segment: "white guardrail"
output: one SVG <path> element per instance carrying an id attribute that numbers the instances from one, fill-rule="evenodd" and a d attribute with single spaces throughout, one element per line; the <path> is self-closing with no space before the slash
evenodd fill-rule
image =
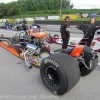
<path id="1" fill-rule="evenodd" d="M 41 20 L 45 20 L 47 18 L 40 16 L 38 17 L 33 17 L 35 18 L 29 17 L 31 18 L 26 18 L 25 17 L 26 21 L 28 21 Z M 14 22 L 23 20 L 24 18 L 18 18 L 16 19 L 0 19 L 0 22 L 5 22 L 7 20 L 10 22 Z M 48 20 L 59 20 L 59 16 L 48 16 Z"/>
<path id="2" fill-rule="evenodd" d="M 0 22 L 5 22 L 7 20 L 10 22 L 22 21 L 24 19 L 22 18 L 18 18 L 16 19 L 0 19 Z M 34 18 L 25 18 L 27 22 L 28 21 L 34 21 Z"/>

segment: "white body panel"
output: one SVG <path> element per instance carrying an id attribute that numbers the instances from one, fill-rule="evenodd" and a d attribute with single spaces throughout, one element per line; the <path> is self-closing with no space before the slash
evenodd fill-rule
<path id="1" fill-rule="evenodd" d="M 74 42 L 74 44 L 77 43 L 75 44 L 80 43 L 78 42 L 82 39 L 80 38 L 75 38 L 71 37 L 69 41 L 68 45 L 72 45 L 72 47 Z M 94 46 L 91 45 L 91 48 L 95 50 L 96 50 L 100 49 L 100 42 L 97 40 L 93 40 L 92 44 L 94 41 Z M 59 37 L 61 39 L 57 39 L 56 42 L 60 44 L 62 44 L 62 39 Z"/>

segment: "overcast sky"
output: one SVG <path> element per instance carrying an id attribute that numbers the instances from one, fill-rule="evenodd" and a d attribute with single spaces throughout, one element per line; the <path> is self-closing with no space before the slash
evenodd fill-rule
<path id="1" fill-rule="evenodd" d="M 2 2 L 6 3 L 14 1 L 18 1 L 16 0 L 0 0 L 0 4 Z"/>
<path id="2" fill-rule="evenodd" d="M 71 4 L 72 2 L 74 6 L 74 8 L 80 8 L 85 9 L 83 8 L 87 9 L 96 8 L 100 8 L 100 2 L 99 4 L 100 0 L 71 0 Z M 9 3 L 7 2 L 18 1 L 16 0 L 0 0 L 0 2 Z"/>
<path id="3" fill-rule="evenodd" d="M 100 8 L 100 2 L 99 4 L 100 0 L 71 0 L 71 4 L 72 2 L 74 6 L 74 8 L 80 8 L 84 9 L 84 8 L 88 9 L 89 7 L 89 9 L 94 8 Z"/>

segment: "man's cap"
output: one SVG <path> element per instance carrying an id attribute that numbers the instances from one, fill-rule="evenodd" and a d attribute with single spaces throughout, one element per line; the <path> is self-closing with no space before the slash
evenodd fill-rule
<path id="1" fill-rule="evenodd" d="M 70 16 L 66 16 L 64 20 L 68 19 L 69 17 L 70 19 Z"/>

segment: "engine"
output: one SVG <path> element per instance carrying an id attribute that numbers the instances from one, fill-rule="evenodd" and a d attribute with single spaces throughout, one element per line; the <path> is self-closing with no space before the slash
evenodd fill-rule
<path id="1" fill-rule="evenodd" d="M 37 46 L 33 44 L 27 44 L 26 47 L 26 51 L 25 52 L 30 55 L 35 55 L 39 54 L 39 50 L 38 46 Z"/>
<path id="2" fill-rule="evenodd" d="M 33 43 L 37 45 L 37 46 L 41 46 L 43 44 L 44 40 L 43 39 L 35 38 L 33 39 Z"/>
<path id="3" fill-rule="evenodd" d="M 24 52 L 24 57 L 26 65 L 30 68 L 33 66 L 31 65 L 40 66 L 41 61 L 46 57 L 51 55 L 49 54 L 51 53 L 49 53 L 45 51 L 41 52 L 41 47 L 40 49 L 37 45 L 31 44 L 27 44 Z"/>

